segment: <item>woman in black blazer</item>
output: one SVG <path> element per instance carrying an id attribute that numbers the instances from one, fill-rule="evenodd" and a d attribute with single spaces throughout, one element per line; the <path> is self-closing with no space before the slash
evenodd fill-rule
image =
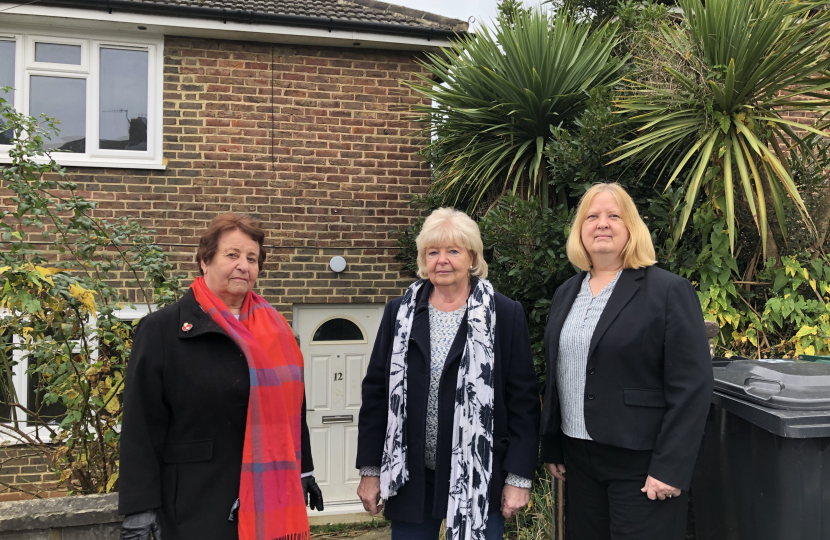
<path id="1" fill-rule="evenodd" d="M 404 296 L 387 303 L 363 385 L 359 422 L 357 464 L 362 478 L 357 492 L 366 510 L 373 514 L 379 511 L 385 498 L 385 516 L 392 522 L 392 540 L 436 540 L 442 520 L 447 517 L 448 538 L 469 540 L 500 539 L 505 521 L 527 503 L 538 457 L 539 398 L 528 330 L 521 304 L 496 292 L 486 280 L 487 268 L 478 226 L 463 212 L 441 208 L 428 217 L 417 240 L 420 279 L 408 288 Z"/>
<path id="2" fill-rule="evenodd" d="M 567 483 L 567 535 L 578 540 L 621 539 L 678 540 L 684 537 L 688 487 L 702 436 L 713 385 L 710 357 L 700 304 L 695 290 L 687 280 L 656 267 L 650 234 L 629 195 L 616 183 L 594 185 L 581 199 L 567 245 L 569 260 L 583 271 L 558 288 L 553 298 L 545 335 L 547 378 L 542 424 L 542 458 L 553 475 Z"/>

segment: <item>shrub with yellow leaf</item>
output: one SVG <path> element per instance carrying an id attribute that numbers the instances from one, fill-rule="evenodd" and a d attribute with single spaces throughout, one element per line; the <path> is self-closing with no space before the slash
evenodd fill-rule
<path id="1" fill-rule="evenodd" d="M 55 126 L 51 120 L 35 119 L 18 113 L 0 97 L 0 117 L 15 135 L 12 141 L 12 164 L 3 168 L 1 188 L 10 192 L 16 206 L 0 213 L 0 399 L 6 407 L 0 409 L 0 435 L 36 450 L 52 468 L 65 488 L 72 493 L 102 493 L 117 489 L 120 427 L 126 366 L 131 349 L 134 321 L 119 320 L 118 310 L 130 304 L 124 291 L 115 290 L 107 280 L 115 274 L 131 274 L 137 294 L 151 309 L 177 300 L 181 293 L 179 282 L 159 245 L 153 244 L 151 232 L 129 217 L 116 220 L 99 219 L 92 214 L 96 204 L 78 195 L 74 184 L 63 180 L 63 171 L 50 157 L 41 144 Z M 14 386 L 14 373 L 25 369 L 31 391 L 24 393 Z M 25 487 L 11 486 L 35 496 Z M 0 475 L 6 474 L 0 462 Z"/>

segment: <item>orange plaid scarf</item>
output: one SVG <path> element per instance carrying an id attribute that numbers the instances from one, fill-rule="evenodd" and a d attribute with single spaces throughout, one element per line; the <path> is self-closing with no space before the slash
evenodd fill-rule
<path id="1" fill-rule="evenodd" d="M 208 289 L 203 277 L 198 277 L 191 286 L 199 306 L 239 345 L 247 361 L 250 377 L 250 389 L 239 496 L 238 527 L 240 540 L 309 540 L 309 527 L 300 477 L 301 459 L 301 411 L 304 392 L 303 373 L 303 357 L 286 320 L 259 295 L 249 292 L 243 303 L 238 321 L 221 300 Z"/>

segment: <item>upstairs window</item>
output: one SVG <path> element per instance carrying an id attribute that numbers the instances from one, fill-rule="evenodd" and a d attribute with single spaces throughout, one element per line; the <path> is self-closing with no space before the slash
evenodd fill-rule
<path id="1" fill-rule="evenodd" d="M 138 168 L 162 168 L 162 38 L 132 37 L 83 36 L 69 33 L 21 33 L 0 27 L 0 87 L 10 86 L 15 89 L 2 97 L 23 113 L 37 117 L 43 114 L 59 120 L 59 133 L 45 142 L 44 146 L 53 152 L 52 157 L 62 165 Z M 0 131 L 0 163 L 8 162 L 8 148 L 12 135 L 11 130 Z"/>

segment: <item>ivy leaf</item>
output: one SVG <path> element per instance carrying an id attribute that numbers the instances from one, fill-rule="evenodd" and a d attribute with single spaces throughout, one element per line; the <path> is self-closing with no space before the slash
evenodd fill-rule
<path id="1" fill-rule="evenodd" d="M 803 326 L 796 334 L 794 337 L 799 338 L 803 337 L 807 335 L 815 335 L 817 332 L 817 326 Z"/>
<path id="2" fill-rule="evenodd" d="M 773 290 L 778 291 L 782 289 L 789 281 L 788 277 L 785 273 L 779 272 L 775 279 L 773 286 Z"/>
<path id="3" fill-rule="evenodd" d="M 117 397 L 114 396 L 107 404 L 105 408 L 111 414 L 116 414 L 119 409 L 121 405 Z"/>

